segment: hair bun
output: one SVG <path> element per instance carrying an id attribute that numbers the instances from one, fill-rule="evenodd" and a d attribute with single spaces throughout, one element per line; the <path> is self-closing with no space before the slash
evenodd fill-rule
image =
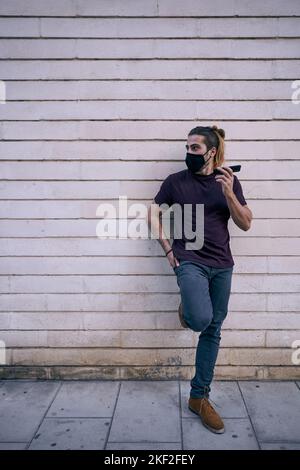
<path id="1" fill-rule="evenodd" d="M 215 131 L 224 139 L 225 137 L 225 133 L 224 129 L 220 128 L 219 128 L 215 125 L 213 125 L 212 128 Z"/>

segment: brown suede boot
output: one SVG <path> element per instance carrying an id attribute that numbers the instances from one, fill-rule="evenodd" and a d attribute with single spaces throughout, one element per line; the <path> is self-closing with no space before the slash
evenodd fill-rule
<path id="1" fill-rule="evenodd" d="M 179 319 L 181 324 L 183 328 L 189 328 L 189 327 L 185 321 L 183 317 L 183 310 L 181 301 L 178 309 L 178 311 Z"/>
<path id="2" fill-rule="evenodd" d="M 211 431 L 215 433 L 224 433 L 224 424 L 221 418 L 210 403 L 207 397 L 201 398 L 194 398 L 190 397 L 189 399 L 188 406 L 190 410 L 199 416 L 204 426 L 208 428 Z"/>

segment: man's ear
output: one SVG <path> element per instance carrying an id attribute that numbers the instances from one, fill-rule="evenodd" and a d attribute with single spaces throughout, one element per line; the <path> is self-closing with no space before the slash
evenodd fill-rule
<path id="1" fill-rule="evenodd" d="M 217 151 L 216 147 L 213 147 L 209 150 L 212 151 L 211 154 L 213 157 L 216 155 Z"/>

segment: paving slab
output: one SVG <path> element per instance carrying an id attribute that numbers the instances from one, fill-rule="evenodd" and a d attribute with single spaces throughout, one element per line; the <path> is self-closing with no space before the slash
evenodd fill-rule
<path id="1" fill-rule="evenodd" d="M 119 382 L 107 381 L 72 381 L 68 382 L 64 382 L 61 387 L 47 414 L 47 417 L 110 417 L 112 416 L 120 385 Z"/>
<path id="2" fill-rule="evenodd" d="M 100 450 L 104 449 L 106 439 L 109 428 L 110 421 L 105 418 L 70 419 L 64 418 L 46 418 L 37 432 L 29 447 L 29 450 Z"/>
<path id="3" fill-rule="evenodd" d="M 212 404 L 222 418 L 244 418 L 248 417 L 247 411 L 237 382 L 233 381 L 232 382 L 226 381 L 216 381 L 212 383 L 211 388 L 210 399 L 212 400 Z M 181 399 L 182 417 L 185 417 L 199 419 L 195 414 L 188 409 L 188 401 L 190 393 L 190 381 L 181 381 Z"/>
<path id="4" fill-rule="evenodd" d="M 124 443 L 108 443 L 106 449 L 107 450 L 181 450 L 181 443 L 156 443 L 150 442 L 142 443 L 144 442 L 134 443 L 126 443 L 122 442 Z"/>
<path id="5" fill-rule="evenodd" d="M 263 450 L 300 450 L 300 443 L 294 443 L 290 442 L 292 443 L 260 443 L 260 448 Z"/>
<path id="6" fill-rule="evenodd" d="M 204 427 L 200 419 L 196 417 L 198 419 L 186 418 L 182 420 L 183 430 L 183 450 L 256 450 L 259 448 L 250 420 L 247 418 L 242 418 L 224 419 L 225 432 L 222 434 L 217 434 L 213 433 Z"/>
<path id="7" fill-rule="evenodd" d="M 27 445 L 27 443 L 26 442 L 22 443 L 18 442 L 16 443 L 10 442 L 6 442 L 4 443 L 0 443 L 0 450 L 25 450 Z"/>
<path id="8" fill-rule="evenodd" d="M 180 421 L 179 396 L 179 385 L 177 381 L 122 381 L 121 387 L 109 437 L 109 443 L 114 442 L 138 442 L 142 441 L 157 442 L 181 442 Z"/>
<path id="9" fill-rule="evenodd" d="M 9 380 L 4 382 L 0 390 L 0 442 L 27 442 L 32 438 L 37 428 L 44 416 L 53 399 L 60 385 L 60 382 L 50 381 L 13 381 Z"/>
<path id="10" fill-rule="evenodd" d="M 300 391 L 295 382 L 270 382 L 256 381 L 244 382 L 240 381 L 239 384 L 258 439 L 261 442 L 300 442 Z"/>

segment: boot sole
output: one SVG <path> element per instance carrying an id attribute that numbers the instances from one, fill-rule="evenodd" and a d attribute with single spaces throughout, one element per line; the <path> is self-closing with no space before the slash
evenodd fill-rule
<path id="1" fill-rule="evenodd" d="M 192 407 L 188 406 L 189 410 L 191 411 L 199 417 L 201 421 L 204 426 L 205 427 L 212 432 L 218 434 L 223 434 L 225 430 L 225 428 L 224 427 L 219 430 L 215 430 L 217 429 L 211 427 L 206 423 L 204 421 L 199 413 L 191 408 Z"/>

